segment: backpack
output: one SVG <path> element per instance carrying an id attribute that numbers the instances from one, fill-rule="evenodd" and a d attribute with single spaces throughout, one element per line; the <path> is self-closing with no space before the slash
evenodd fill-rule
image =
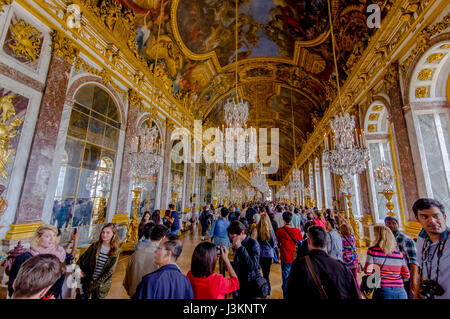
<path id="1" fill-rule="evenodd" d="M 21 241 L 19 241 L 15 248 L 7 253 L 7 258 L 2 262 L 1 266 L 5 267 L 5 272 L 8 276 L 10 275 L 10 271 L 15 260 L 17 256 L 18 256 L 28 251 L 24 248 Z"/>

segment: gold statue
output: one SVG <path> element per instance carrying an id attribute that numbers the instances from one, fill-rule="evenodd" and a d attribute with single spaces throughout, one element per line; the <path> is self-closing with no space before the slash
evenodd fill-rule
<path id="1" fill-rule="evenodd" d="M 21 125 L 22 121 L 19 117 L 15 116 L 15 109 L 12 101 L 15 96 L 13 95 L 8 95 L 0 98 L 0 108 L 1 112 L 0 117 L 0 175 L 3 179 L 7 179 L 7 164 L 11 161 L 10 156 L 16 151 L 13 149 L 9 149 L 10 139 L 18 135 L 18 132 L 15 128 Z"/>

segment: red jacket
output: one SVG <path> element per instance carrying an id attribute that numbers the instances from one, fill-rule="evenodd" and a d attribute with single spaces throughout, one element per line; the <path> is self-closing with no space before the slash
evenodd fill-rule
<path id="1" fill-rule="evenodd" d="M 225 295 L 229 293 L 233 292 L 239 289 L 239 281 L 237 277 L 227 278 L 219 274 L 212 274 L 207 277 L 196 278 L 192 274 L 190 270 L 187 275 L 187 276 L 191 283 L 194 294 L 195 299 L 225 299 Z"/>
<path id="2" fill-rule="evenodd" d="M 296 244 L 299 240 L 303 240 L 302 234 L 300 230 L 294 227 L 288 227 L 284 226 L 279 228 L 277 232 L 277 240 L 280 245 L 280 257 L 281 261 L 285 263 L 290 264 L 294 261 L 295 256 Z M 289 234 L 285 231 L 288 230 Z M 293 238 L 292 240 L 291 235 Z"/>

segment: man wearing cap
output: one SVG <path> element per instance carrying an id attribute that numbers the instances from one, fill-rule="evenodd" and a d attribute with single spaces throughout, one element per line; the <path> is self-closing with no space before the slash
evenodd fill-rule
<path id="1" fill-rule="evenodd" d="M 408 295 L 409 300 L 414 298 L 414 285 L 417 281 L 418 271 L 417 252 L 415 243 L 413 239 L 399 231 L 399 222 L 395 217 L 387 216 L 384 221 L 386 227 L 390 228 L 396 238 L 397 244 L 399 250 L 403 255 L 408 266 L 411 276 L 409 280 L 404 283 L 405 289 Z"/>

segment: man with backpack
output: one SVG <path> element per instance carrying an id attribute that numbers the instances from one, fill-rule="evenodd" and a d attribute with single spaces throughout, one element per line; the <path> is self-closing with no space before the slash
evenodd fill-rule
<path id="1" fill-rule="evenodd" d="M 284 299 L 287 299 L 287 283 L 291 267 L 292 264 L 295 258 L 296 248 L 298 242 L 303 240 L 302 234 L 300 230 L 292 226 L 291 223 L 293 217 L 291 212 L 287 211 L 282 214 L 285 225 L 279 228 L 276 235 L 280 248 L 280 256 L 282 272 L 282 287 L 283 295 Z"/>

